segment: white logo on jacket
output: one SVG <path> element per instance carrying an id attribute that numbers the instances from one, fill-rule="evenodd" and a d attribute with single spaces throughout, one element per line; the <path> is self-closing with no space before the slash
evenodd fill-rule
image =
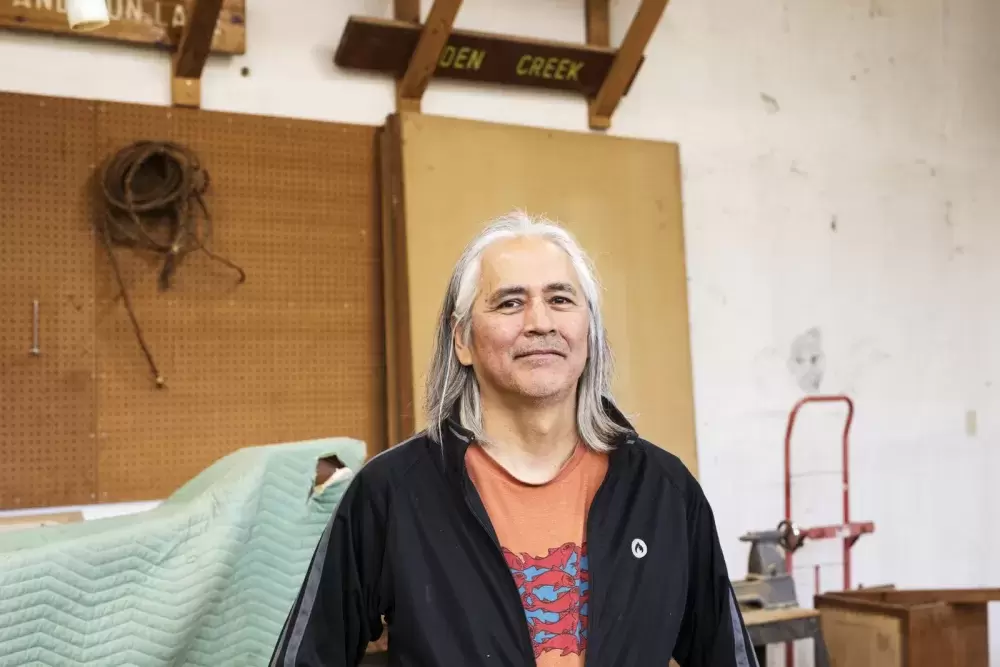
<path id="1" fill-rule="evenodd" d="M 632 541 L 631 548 L 632 553 L 635 558 L 640 559 L 646 555 L 648 551 L 647 544 L 641 539 L 637 538 Z"/>

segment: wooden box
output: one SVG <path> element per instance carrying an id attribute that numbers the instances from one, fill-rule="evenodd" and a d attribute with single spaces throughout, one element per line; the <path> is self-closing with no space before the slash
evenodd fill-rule
<path id="1" fill-rule="evenodd" d="M 822 629 L 829 652 L 831 667 L 989 667 L 987 602 L 1000 600 L 1000 589 L 936 590 L 896 590 L 892 588 L 838 592 L 816 596 L 813 606 L 820 611 Z"/>

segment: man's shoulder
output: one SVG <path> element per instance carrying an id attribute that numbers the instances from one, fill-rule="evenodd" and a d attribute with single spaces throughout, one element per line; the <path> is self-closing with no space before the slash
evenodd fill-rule
<path id="1" fill-rule="evenodd" d="M 668 450 L 638 436 L 634 436 L 628 444 L 632 449 L 636 463 L 644 468 L 647 474 L 652 473 L 658 480 L 672 485 L 676 491 L 686 499 L 690 499 L 693 494 L 700 494 L 700 487 L 696 479 L 685 464 L 674 454 Z"/>
<path id="2" fill-rule="evenodd" d="M 408 439 L 373 456 L 364 463 L 358 475 L 365 482 L 373 486 L 390 487 L 395 487 L 408 477 L 417 465 L 427 461 L 429 450 L 436 445 L 431 441 L 426 432 L 420 432 Z"/>

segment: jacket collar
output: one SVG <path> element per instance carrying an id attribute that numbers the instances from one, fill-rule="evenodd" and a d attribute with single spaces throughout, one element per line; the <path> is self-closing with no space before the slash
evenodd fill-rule
<path id="1" fill-rule="evenodd" d="M 457 475 L 460 480 L 465 478 L 465 458 L 467 450 L 474 440 L 472 432 L 462 426 L 456 409 L 444 421 L 441 428 L 442 440 L 441 446 L 444 464 L 449 475 Z M 631 445 L 637 436 L 635 429 L 613 401 L 604 397 L 602 404 L 605 411 L 615 423 L 624 428 L 626 432 L 619 437 L 615 446 L 616 452 L 624 446 Z"/>

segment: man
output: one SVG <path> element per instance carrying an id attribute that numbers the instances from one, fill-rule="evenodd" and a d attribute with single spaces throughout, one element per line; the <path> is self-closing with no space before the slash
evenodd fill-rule
<path id="1" fill-rule="evenodd" d="M 666 666 L 671 656 L 683 667 L 756 667 L 755 657 L 730 585 L 709 505 L 695 479 L 675 456 L 641 439 L 615 406 L 610 393 L 612 366 L 599 306 L 599 287 L 588 259 L 568 233 L 552 223 L 515 214 L 491 223 L 467 248 L 454 269 L 441 312 L 427 383 L 428 430 L 370 460 L 355 478 L 323 535 L 271 661 L 278 667 L 352 667 L 360 662 L 368 642 L 381 635 L 383 616 L 389 628 L 389 664 L 428 667 L 528 666 L 591 667 Z"/>

